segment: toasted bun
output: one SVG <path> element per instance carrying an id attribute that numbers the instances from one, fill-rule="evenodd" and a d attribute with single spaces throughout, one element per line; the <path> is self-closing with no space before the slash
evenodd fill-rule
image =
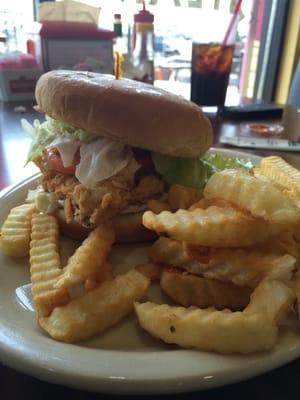
<path id="1" fill-rule="evenodd" d="M 142 212 L 136 213 L 120 214 L 113 218 L 112 222 L 116 235 L 116 243 L 144 242 L 152 240 L 157 237 L 154 231 L 149 230 L 142 225 Z M 68 223 L 66 222 L 63 209 L 59 209 L 56 215 L 58 219 L 61 233 L 66 236 L 72 239 L 79 240 L 84 240 L 88 235 L 91 231 L 91 229 L 86 228 L 76 222 Z"/>
<path id="2" fill-rule="evenodd" d="M 36 87 L 36 97 L 38 110 L 60 121 L 82 129 L 88 132 L 124 142 L 132 146 L 178 157 L 194 157 L 203 155 L 212 144 L 212 128 L 209 121 L 197 105 L 183 98 L 147 84 L 126 79 L 115 80 L 114 76 L 87 72 L 58 70 L 60 71 L 51 71 L 41 76 Z"/>

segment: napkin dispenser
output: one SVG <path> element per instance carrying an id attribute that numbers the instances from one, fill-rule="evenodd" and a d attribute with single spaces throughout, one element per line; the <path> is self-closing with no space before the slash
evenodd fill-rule
<path id="1" fill-rule="evenodd" d="M 103 73 L 113 73 L 113 40 L 116 34 L 112 31 L 98 28 L 96 24 L 81 22 L 57 21 L 44 21 L 42 25 L 40 32 L 43 66 L 45 71 L 57 69 L 77 69 L 91 70 Z"/>
<path id="2" fill-rule="evenodd" d="M 43 72 L 35 57 L 29 54 L 24 54 L 16 52 L 12 53 L 5 53 L 0 56 L 0 100 L 7 102 L 14 101 L 33 100 L 35 97 L 35 88 L 37 81 Z"/>

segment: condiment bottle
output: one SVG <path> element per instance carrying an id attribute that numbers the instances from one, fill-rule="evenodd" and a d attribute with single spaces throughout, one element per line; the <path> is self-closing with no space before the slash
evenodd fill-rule
<path id="1" fill-rule="evenodd" d="M 133 65 L 138 73 L 133 78 L 133 79 L 141 81 L 148 83 L 153 84 L 154 78 L 154 35 L 153 37 L 154 27 L 153 23 L 154 21 L 154 15 L 147 11 L 145 7 L 145 2 L 143 2 L 143 9 L 139 13 L 134 15 L 134 48 L 132 54 L 132 61 Z"/>
<path id="2" fill-rule="evenodd" d="M 123 55 L 127 54 L 128 51 L 126 38 L 123 35 L 122 25 L 121 14 L 114 14 L 114 22 L 113 27 L 114 25 L 114 31 L 116 35 L 116 37 L 114 40 L 114 51 L 117 51 Z"/>
<path id="3" fill-rule="evenodd" d="M 114 22 L 113 27 L 114 25 L 114 32 L 116 33 L 117 37 L 122 37 L 122 25 L 121 14 L 114 14 Z"/>

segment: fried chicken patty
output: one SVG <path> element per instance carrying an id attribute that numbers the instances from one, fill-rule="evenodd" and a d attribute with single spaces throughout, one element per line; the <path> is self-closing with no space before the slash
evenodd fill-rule
<path id="1" fill-rule="evenodd" d="M 64 201 L 64 206 L 66 221 L 70 222 L 74 220 L 86 227 L 91 227 L 112 217 L 121 212 L 129 206 L 139 206 L 145 203 L 149 199 L 159 197 L 164 191 L 164 184 L 158 176 L 152 173 L 141 176 L 137 182 L 135 173 L 141 169 L 141 166 L 133 157 L 129 162 L 125 168 L 111 178 L 102 181 L 94 188 L 90 189 L 81 184 L 74 175 L 67 175 L 51 170 L 42 158 L 35 161 L 42 173 L 40 182 L 46 192 L 54 192 L 58 199 Z"/>

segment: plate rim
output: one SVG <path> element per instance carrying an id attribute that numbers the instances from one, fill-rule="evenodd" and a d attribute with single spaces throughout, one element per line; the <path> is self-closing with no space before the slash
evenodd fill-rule
<path id="1" fill-rule="evenodd" d="M 64 365 L 57 364 L 54 359 L 50 362 L 39 356 L 39 349 L 26 348 L 25 339 L 17 335 L 15 339 L 6 336 L 6 329 L 0 321 L 0 336 L 0 360 L 6 365 L 22 373 L 28 374 L 44 381 L 84 390 L 114 394 L 173 394 L 218 387 L 242 381 L 251 378 L 279 367 L 295 359 L 300 356 L 300 345 L 295 349 L 291 349 L 283 354 L 275 352 L 268 353 L 267 362 L 257 364 L 257 358 L 264 358 L 263 353 L 258 356 L 246 356 L 249 361 L 247 368 L 237 370 L 233 365 L 231 374 L 229 367 L 226 372 L 220 370 L 212 376 L 197 373 L 197 371 L 186 376 L 178 375 L 178 369 L 175 376 L 166 377 L 156 376 L 136 376 L 123 374 L 118 376 L 100 376 L 96 374 L 80 374 L 78 368 L 66 370 Z M 157 357 L 162 354 L 161 350 L 147 352 L 138 350 L 132 351 L 123 351 L 95 349 L 103 355 L 110 356 L 113 361 L 119 353 L 126 354 L 130 362 L 145 363 L 151 361 L 151 365 L 155 362 Z M 210 358 L 228 358 L 245 360 L 244 356 L 225 356 L 197 351 L 197 350 L 176 349 L 166 350 L 164 355 L 171 361 L 179 355 L 179 358 L 185 357 L 193 359 Z M 0 204 L 23 187 L 34 183 L 39 175 L 37 173 L 25 179 L 0 191 Z M 218 148 L 210 148 L 210 153 L 221 153 L 225 155 L 248 158 L 256 162 L 262 158 L 250 153 L 228 149 Z M 42 335 L 44 341 L 51 341 L 55 349 L 59 349 L 63 346 L 70 346 L 82 349 L 83 353 L 90 352 L 95 350 L 84 346 L 61 343 Z M 16 340 L 20 340 L 18 347 L 14 346 Z M 252 362 L 252 370 L 248 369 Z"/>

